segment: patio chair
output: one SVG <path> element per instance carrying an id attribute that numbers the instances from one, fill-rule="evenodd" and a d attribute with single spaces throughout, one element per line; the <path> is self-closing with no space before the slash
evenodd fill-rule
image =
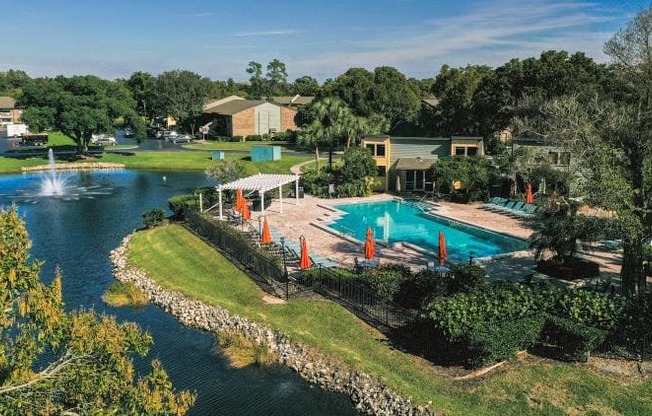
<path id="1" fill-rule="evenodd" d="M 520 209 L 510 213 L 510 215 L 511 215 L 522 218 L 531 218 L 535 216 L 539 208 L 538 206 L 530 204 L 525 204 Z"/>
<path id="2" fill-rule="evenodd" d="M 508 199 L 499 197 L 493 197 L 495 198 L 491 198 L 488 202 L 482 204 L 483 208 L 491 210 L 491 209 L 503 206 L 508 202 Z"/>
<path id="3" fill-rule="evenodd" d="M 518 203 L 518 201 L 515 201 L 509 200 L 505 205 L 496 207 L 490 210 L 494 211 L 492 212 L 497 212 L 502 213 L 510 211 L 514 209 L 514 208 Z"/>

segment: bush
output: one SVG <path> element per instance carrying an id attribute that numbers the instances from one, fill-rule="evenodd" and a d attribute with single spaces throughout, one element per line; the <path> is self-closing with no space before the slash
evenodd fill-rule
<path id="1" fill-rule="evenodd" d="M 393 301 L 394 297 L 399 290 L 403 277 L 402 272 L 391 268 L 378 268 L 376 269 L 370 269 L 360 274 L 360 279 L 374 290 L 380 301 L 385 302 Z"/>
<path id="2" fill-rule="evenodd" d="M 548 342 L 558 347 L 567 359 L 574 361 L 586 362 L 592 352 L 605 342 L 607 332 L 599 329 L 587 326 L 573 320 L 552 315 L 547 315 L 545 325 L 543 330 L 543 334 Z"/>
<path id="3" fill-rule="evenodd" d="M 505 360 L 514 358 L 517 352 L 531 347 L 537 343 L 540 337 L 545 321 L 544 317 L 534 317 L 530 316 L 515 320 L 503 320 L 490 323 L 480 323 L 472 327 L 463 337 L 470 356 L 468 360 L 469 365 L 474 368 Z"/>
<path id="4" fill-rule="evenodd" d="M 448 289 L 449 293 L 456 293 L 461 291 L 470 292 L 476 289 L 484 284 L 484 279 L 486 275 L 484 268 L 476 264 L 456 264 L 451 267 L 451 272 L 454 278 L 450 280 Z"/>
<path id="5" fill-rule="evenodd" d="M 565 280 L 571 281 L 593 277 L 599 275 L 599 267 L 598 263 L 583 259 L 575 258 L 569 258 L 562 262 L 556 259 L 546 260 L 541 260 L 537 262 L 537 270 L 543 274 Z"/>
<path id="6" fill-rule="evenodd" d="M 355 197 L 368 196 L 369 193 L 366 184 L 365 179 L 342 183 L 341 183 L 336 186 L 336 191 L 337 197 Z"/>
<path id="7" fill-rule="evenodd" d="M 447 294 L 449 282 L 448 279 L 440 277 L 439 274 L 429 270 L 422 270 L 414 275 L 404 279 L 401 283 L 399 290 L 395 296 L 396 303 L 408 309 L 421 309 L 428 301 Z"/>
<path id="8" fill-rule="evenodd" d="M 230 139 L 231 142 L 240 142 L 244 141 L 244 137 L 242 136 L 232 136 Z"/>
<path id="9" fill-rule="evenodd" d="M 335 179 L 333 175 L 323 170 L 319 171 L 308 171 L 300 176 L 300 184 L 304 189 L 305 192 L 317 197 L 328 197 L 328 186 L 330 183 L 334 183 Z"/>
<path id="10" fill-rule="evenodd" d="M 249 135 L 244 138 L 244 141 L 260 141 L 262 140 L 262 136 L 260 135 Z"/>
<path id="11" fill-rule="evenodd" d="M 169 207 L 173 213 L 173 217 L 176 219 L 183 219 L 185 215 L 185 211 L 189 209 L 198 210 L 199 202 L 198 196 L 192 195 L 180 195 L 172 197 L 168 201 Z"/>
<path id="12" fill-rule="evenodd" d="M 145 211 L 142 215 L 143 223 L 146 228 L 152 228 L 161 224 L 165 221 L 166 216 L 164 211 L 159 208 L 155 208 Z"/>
<path id="13" fill-rule="evenodd" d="M 588 290 L 565 290 L 558 299 L 555 309 L 555 314 L 572 320 L 579 323 L 605 330 L 611 330 L 617 327 L 625 314 L 627 303 L 627 298 L 620 296 L 615 296 Z"/>

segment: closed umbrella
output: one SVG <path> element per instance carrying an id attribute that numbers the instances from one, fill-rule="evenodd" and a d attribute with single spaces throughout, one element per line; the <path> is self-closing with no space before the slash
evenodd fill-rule
<path id="1" fill-rule="evenodd" d="M 532 186 L 533 185 L 529 184 L 528 185 L 526 196 L 526 203 L 531 204 L 533 201 L 533 197 Z"/>
<path id="2" fill-rule="evenodd" d="M 369 260 L 373 260 L 375 256 L 375 252 L 373 234 L 371 227 L 368 227 L 366 234 L 366 238 L 364 248 L 364 253 L 365 259 Z"/>
<path id="3" fill-rule="evenodd" d="M 243 209 L 243 200 L 244 202 L 243 194 L 241 189 L 237 189 L 236 192 L 236 210 L 241 213 L 242 213 Z"/>
<path id="4" fill-rule="evenodd" d="M 446 262 L 447 256 L 447 251 L 445 239 L 444 235 L 442 231 L 439 231 L 439 244 L 438 253 L 439 261 L 440 265 L 442 265 Z"/>
<path id="5" fill-rule="evenodd" d="M 245 199 L 243 197 L 242 210 L 242 217 L 243 221 L 247 221 L 250 220 L 251 216 L 251 212 L 250 211 L 247 203 Z"/>
<path id="6" fill-rule="evenodd" d="M 266 217 L 263 222 L 263 227 L 261 235 L 261 243 L 264 244 L 270 244 L 272 240 L 271 241 L 271 236 L 267 219 Z"/>
<path id="7" fill-rule="evenodd" d="M 300 245 L 301 250 L 300 265 L 299 265 L 301 269 L 307 269 L 311 267 L 311 262 L 309 256 L 306 239 L 302 235 L 301 240 L 301 247 Z"/>

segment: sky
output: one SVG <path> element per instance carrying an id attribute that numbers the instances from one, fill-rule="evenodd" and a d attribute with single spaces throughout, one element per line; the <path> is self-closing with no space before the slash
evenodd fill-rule
<path id="1" fill-rule="evenodd" d="M 427 78 L 435 76 L 443 64 L 455 67 L 478 64 L 496 67 L 514 58 L 538 57 L 543 50 L 581 51 L 600 62 L 609 61 L 602 51 L 603 44 L 640 11 L 652 5 L 650 0 L 375 0 L 275 0 L 269 1 L 239 0 L 0 0 L 0 10 L 4 11 L 0 24 L 3 41 L 0 45 L 0 71 L 11 69 L 25 70 L 30 76 L 94 74 L 108 79 L 127 78 L 137 70 L 154 74 L 173 69 L 190 70 L 213 79 L 247 80 L 247 62 L 256 61 L 265 65 L 276 57 L 286 64 L 290 81 L 306 74 L 322 80 L 335 77 L 352 67 L 394 66 L 410 77 Z"/>

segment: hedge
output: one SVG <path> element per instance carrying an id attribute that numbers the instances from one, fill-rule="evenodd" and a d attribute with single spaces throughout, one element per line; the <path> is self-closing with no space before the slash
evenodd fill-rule
<path id="1" fill-rule="evenodd" d="M 536 317 L 524 317 L 517 320 L 505 320 L 488 323 L 479 323 L 473 326 L 462 338 L 467 347 L 469 355 L 468 364 L 475 368 L 497 362 L 514 358 L 517 352 L 531 347 L 538 342 L 546 319 L 540 315 Z"/>
<path id="2" fill-rule="evenodd" d="M 189 209 L 193 209 L 198 210 L 199 206 L 199 200 L 198 196 L 192 195 L 179 195 L 168 199 L 168 204 L 173 213 L 173 217 L 176 219 L 183 219 L 185 210 Z"/>
<path id="3" fill-rule="evenodd" d="M 607 331 L 587 326 L 570 319 L 548 314 L 545 320 L 545 325 L 543 329 L 543 335 L 547 342 L 558 347 L 566 358 L 573 361 L 586 362 L 592 352 L 605 342 Z"/>

